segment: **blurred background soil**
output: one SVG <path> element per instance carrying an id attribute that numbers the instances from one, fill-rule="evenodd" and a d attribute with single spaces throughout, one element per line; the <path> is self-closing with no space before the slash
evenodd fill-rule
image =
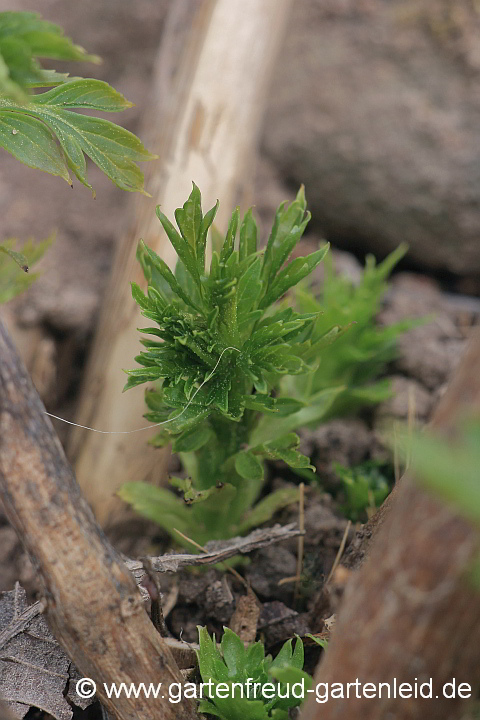
<path id="1" fill-rule="evenodd" d="M 277 62 L 268 99 L 257 167 L 251 178 L 257 213 L 265 232 L 280 201 L 292 198 L 302 182 L 314 217 L 304 243 L 310 248 L 323 238 L 333 242 L 338 270 L 357 279 L 366 253 L 373 251 L 380 260 L 404 240 L 411 250 L 395 275 L 378 322 L 391 323 L 405 317 L 435 316 L 432 322 L 408 332 L 400 341 L 401 356 L 389 369 L 396 396 L 375 411 L 373 417 L 334 421 L 303 437 L 319 473 L 329 474 L 333 460 L 348 465 L 377 456 L 377 425 L 386 417 L 407 418 L 409 387 L 415 390 L 417 418 L 427 421 L 459 358 L 471 326 L 480 322 L 480 95 L 474 90 L 480 74 L 480 17 L 477 5 L 463 0 L 398 1 L 362 0 L 306 0 L 295 4 L 284 45 Z M 27 293 L 5 307 L 8 324 L 48 410 L 71 419 L 116 246 L 131 221 L 131 197 L 117 188 L 89 162 L 89 177 L 96 190 L 96 199 L 76 181 L 73 190 L 63 181 L 25 167 L 1 150 L 0 209 L 2 238 L 42 239 L 56 231 L 56 242 L 41 264 L 42 276 Z M 77 73 L 105 79 L 136 105 L 114 119 L 141 136 L 142 110 L 149 100 L 149 85 L 169 4 L 168 0 L 82 0 L 81 4 L 44 0 L 40 6 L 26 0 L 0 0 L 0 10 L 40 10 L 45 18 L 59 23 L 76 42 L 103 58 L 103 65 L 79 68 Z M 0 590 L 11 588 L 16 578 L 28 583 L 32 572 L 0 510 Z M 143 198 L 145 213 L 154 213 L 155 200 Z M 69 427 L 56 424 L 63 442 Z M 337 527 L 336 544 L 342 539 Z"/>

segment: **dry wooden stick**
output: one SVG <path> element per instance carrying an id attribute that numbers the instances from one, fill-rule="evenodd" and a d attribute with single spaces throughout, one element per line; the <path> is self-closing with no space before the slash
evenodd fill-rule
<path id="1" fill-rule="evenodd" d="M 300 589 L 301 576 L 302 572 L 304 557 L 304 553 L 305 511 L 304 513 L 305 505 L 305 487 L 303 481 L 299 486 L 299 527 L 301 534 L 298 539 L 297 554 L 296 576 L 296 580 L 294 594 L 294 606 L 297 603 Z"/>
<path id="2" fill-rule="evenodd" d="M 107 699 L 102 683 L 163 683 L 182 682 L 182 676 L 167 645 L 151 624 L 133 578 L 94 520 L 93 515 L 82 495 L 49 420 L 44 414 L 44 408 L 23 366 L 3 325 L 0 320 L 0 493 L 9 520 L 16 529 L 36 567 L 42 584 L 47 619 L 54 634 L 79 670 L 97 683 L 98 694 L 110 712 L 120 720 L 151 720 L 155 718 L 191 720 L 197 716 L 193 704 L 187 701 L 174 705 L 168 702 L 168 693 L 154 701 L 123 696 L 116 700 Z"/>
<path id="3" fill-rule="evenodd" d="M 475 407 L 480 414 L 480 371 L 475 374 L 480 353 L 480 337 L 478 332 L 473 337 L 465 356 L 453 379 L 452 383 L 434 411 L 430 426 L 446 436 L 454 435 L 458 426 L 465 414 L 471 413 Z M 350 569 L 357 569 L 362 565 L 368 554 L 371 542 L 383 525 L 395 501 L 398 488 L 408 474 L 408 471 L 395 486 L 378 511 L 358 530 L 354 539 L 347 549 L 341 564 Z M 409 433 L 413 424 L 415 411 L 414 404 L 409 401 Z"/>
<path id="4" fill-rule="evenodd" d="M 445 699 L 442 687 L 455 678 L 457 683 L 469 683 L 474 699 L 480 682 L 480 595 L 468 577 L 472 564 L 479 557 L 480 533 L 454 510 L 416 484 L 407 475 L 398 486 L 395 500 L 375 538 L 366 562 L 348 583 L 331 644 L 315 676 L 314 683 L 354 683 L 358 677 L 360 683 L 394 683 L 423 683 L 432 681 L 433 699 L 392 697 L 388 698 L 385 689 L 380 699 L 355 698 L 356 690 L 352 689 L 350 699 L 333 699 L 321 705 L 310 699 L 302 720 L 383 720 L 388 717 L 404 720 L 455 720 L 465 711 L 466 699 Z M 460 421 L 467 416 L 480 416 L 480 333 L 471 343 L 449 389 L 436 412 L 434 424 L 439 432 L 448 437 L 455 435 Z"/>

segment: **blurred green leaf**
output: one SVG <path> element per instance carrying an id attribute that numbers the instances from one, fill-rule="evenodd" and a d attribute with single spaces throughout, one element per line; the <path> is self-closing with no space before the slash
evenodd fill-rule
<path id="1" fill-rule="evenodd" d="M 240 476 L 248 480 L 263 480 L 264 474 L 263 463 L 251 452 L 244 451 L 239 453 L 235 457 L 235 469 Z"/>
<path id="2" fill-rule="evenodd" d="M 424 484 L 437 493 L 473 522 L 480 524 L 480 487 L 479 478 L 480 456 L 480 422 L 476 421 L 466 425 L 456 441 L 448 443 L 443 438 L 437 437 L 430 432 L 426 432 L 408 437 L 412 460 L 412 466 L 416 477 Z"/>
<path id="3" fill-rule="evenodd" d="M 365 268 L 359 283 L 355 284 L 348 278 L 335 272 L 332 259 L 327 256 L 324 263 L 325 273 L 323 285 L 318 296 L 303 283 L 295 289 L 296 306 L 302 313 L 317 312 L 317 317 L 311 340 L 313 355 L 316 351 L 321 360 L 312 376 L 286 379 L 283 390 L 304 401 L 322 390 L 340 386 L 344 388 L 327 412 L 329 417 L 354 412 L 366 404 L 375 404 L 388 398 L 392 394 L 388 380 L 374 381 L 397 354 L 396 340 L 400 334 L 421 323 L 425 320 L 408 320 L 386 327 L 377 327 L 376 320 L 387 286 L 387 278 L 392 270 L 405 254 L 409 246 L 403 243 L 381 263 L 377 265 L 373 256 L 367 256 Z"/>
<path id="4" fill-rule="evenodd" d="M 5 12 L 0 14 L 0 146 L 26 165 L 61 177 L 71 185 L 70 170 L 80 182 L 91 189 L 87 179 L 85 156 L 89 157 L 122 190 L 145 193 L 143 174 L 137 166 L 137 162 L 155 159 L 135 135 L 110 121 L 73 112 L 74 109 L 114 112 L 121 111 L 132 106 L 123 96 L 104 82 L 92 79 L 72 78 L 52 70 L 42 70 L 36 58 L 43 57 L 57 59 L 99 61 L 96 56 L 87 55 L 84 50 L 65 37 L 58 26 L 42 20 L 35 13 Z M 30 88 L 53 88 L 37 94 L 30 94 Z"/>
<path id="5" fill-rule="evenodd" d="M 383 503 L 390 491 L 390 485 L 379 463 L 374 461 L 368 461 L 350 468 L 345 467 L 337 463 L 333 465 L 336 474 L 341 480 L 345 499 L 341 506 L 345 516 L 354 522 L 364 522 L 368 519 L 367 510 L 375 511 Z"/>
<path id="6" fill-rule="evenodd" d="M 35 58 L 45 58 L 63 60 L 84 61 L 99 63 L 101 59 L 96 56 L 87 54 L 85 50 L 63 35 L 63 31 L 59 26 L 41 19 L 37 13 L 8 11 L 0 13 L 0 95 L 4 95 L 17 102 L 26 102 L 28 98 L 28 88 L 39 86 L 45 87 L 58 82 L 59 78 L 50 74 L 54 71 L 43 71 Z"/>
<path id="7" fill-rule="evenodd" d="M 123 485 L 117 493 L 120 498 L 127 502 L 137 511 L 147 518 L 156 522 L 173 534 L 174 527 L 186 534 L 189 528 L 189 512 L 182 500 L 166 489 L 156 487 L 148 483 L 140 482 L 131 482 Z"/>
<path id="8" fill-rule="evenodd" d="M 13 250 L 17 241 L 10 239 L 0 245 L 0 304 L 10 300 L 25 290 L 34 282 L 38 275 L 28 272 L 33 265 L 40 260 L 47 249 L 52 244 L 54 237 L 53 235 L 42 242 L 34 243 L 32 239 L 25 243 L 22 248 L 22 252 Z"/>
<path id="9" fill-rule="evenodd" d="M 239 528 L 239 532 L 242 534 L 269 521 L 277 511 L 295 502 L 298 502 L 299 496 L 299 492 L 297 488 L 288 487 L 279 489 L 271 493 L 257 503 L 246 515 Z"/>

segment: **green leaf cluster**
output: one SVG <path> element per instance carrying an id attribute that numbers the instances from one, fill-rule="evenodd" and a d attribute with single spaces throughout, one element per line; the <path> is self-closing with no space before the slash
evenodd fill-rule
<path id="1" fill-rule="evenodd" d="M 373 461 L 368 461 L 354 467 L 348 468 L 334 462 L 334 469 L 342 484 L 345 499 L 341 508 L 346 517 L 355 522 L 365 522 L 368 518 L 366 511 L 368 509 L 374 510 L 380 506 L 390 492 L 390 485 L 381 468 L 380 463 Z"/>
<path id="2" fill-rule="evenodd" d="M 8 11 L 0 13 L 0 94 L 18 102 L 28 102 L 30 88 L 53 85 L 63 82 L 66 76 L 50 70 L 44 70 L 38 62 L 37 58 L 79 61 L 100 62 L 100 58 L 87 54 L 84 49 L 63 35 L 63 31 L 59 26 L 44 20 L 37 13 Z"/>
<path id="3" fill-rule="evenodd" d="M 71 185 L 70 170 L 85 187 L 92 189 L 88 182 L 85 156 L 89 157 L 117 186 L 125 190 L 144 192 L 143 175 L 136 162 L 154 159 L 135 135 L 110 121 L 77 113 L 75 109 L 87 109 L 104 112 L 118 112 L 133 105 L 105 82 L 93 79 L 71 78 L 66 74 L 40 68 L 37 58 L 98 62 L 100 58 L 86 54 L 84 50 L 65 37 L 59 27 L 43 20 L 36 13 L 22 12 L 0 12 L 0 146 L 27 165 L 61 177 Z M 31 94 L 34 88 L 52 88 L 41 93 Z"/>
<path id="4" fill-rule="evenodd" d="M 289 709 L 300 705 L 304 698 L 301 691 L 307 692 L 312 682 L 311 677 L 303 671 L 304 653 L 302 640 L 298 637 L 293 648 L 291 639 L 286 642 L 274 660 L 270 655 L 265 656 L 265 649 L 263 643 L 257 641 L 246 648 L 240 638 L 228 628 L 224 628 L 224 632 L 219 649 L 215 641 L 215 636 L 211 638 L 206 628 L 199 627 L 199 649 L 197 653 L 200 672 L 204 684 L 211 681 L 213 690 L 209 698 L 201 701 L 198 710 L 225 720 L 287 720 L 289 716 Z M 215 691 L 221 683 L 223 691 L 217 695 Z M 291 686 L 295 683 L 299 684 L 295 689 Z"/>
<path id="5" fill-rule="evenodd" d="M 23 246 L 20 252 L 13 249 L 16 244 L 15 239 L 9 239 L 0 245 L 0 304 L 8 301 L 28 288 L 35 280 L 38 276 L 38 273 L 29 273 L 30 267 L 40 260 L 46 250 L 51 244 L 53 240 L 53 236 L 40 243 L 35 243 L 29 239 Z"/>
<path id="6" fill-rule="evenodd" d="M 336 387 L 343 387 L 328 412 L 329 417 L 352 412 L 365 405 L 381 402 L 391 396 L 390 383 L 386 380 L 376 380 L 386 366 L 397 354 L 396 342 L 399 335 L 414 326 L 418 321 L 406 320 L 387 327 L 376 326 L 375 319 L 388 286 L 387 281 L 392 270 L 405 254 L 409 247 L 403 243 L 381 263 L 377 265 L 374 256 L 368 255 L 360 282 L 356 285 L 348 278 L 336 273 L 332 259 L 326 257 L 324 282 L 319 297 L 305 284 L 295 290 L 296 305 L 301 312 L 318 313 L 313 338 L 324 336 L 331 327 L 342 327 L 345 331 L 337 335 L 335 343 L 324 346 L 319 365 L 315 372 L 306 377 L 287 382 L 285 390 L 295 397 L 305 400 L 323 390 Z"/>
<path id="7" fill-rule="evenodd" d="M 264 458 L 281 460 L 296 468 L 310 468 L 309 460 L 296 450 L 300 439 L 294 432 L 306 413 L 313 420 L 332 402 L 335 392 L 306 403 L 278 392 L 281 377 L 311 372 L 317 366 L 319 351 L 326 339 L 318 333 L 312 338 L 318 313 L 299 313 L 279 301 L 286 292 L 309 274 L 323 259 L 329 246 L 287 262 L 309 219 L 302 187 L 293 203 L 280 205 L 265 249 L 259 250 L 256 224 L 250 209 L 241 220 L 238 209 L 234 210 L 225 236 L 213 252 L 208 271 L 206 263 L 206 237 L 216 215 L 217 204 L 203 216 L 200 190 L 194 185 L 186 204 L 175 212 L 177 229 L 157 207 L 157 215 L 178 256 L 175 274 L 151 248 L 141 242 L 137 253 L 149 286 L 146 294 L 134 283 L 131 290 L 145 317 L 155 324 L 140 330 L 147 336 L 142 342 L 146 349 L 135 358 L 141 368 L 126 371 L 129 377 L 126 389 L 147 382 L 160 381 L 162 386 L 145 393 L 149 411 L 145 417 L 153 423 L 166 423 L 154 442 L 159 447 L 173 440 L 173 450 L 179 453 L 190 476 L 193 490 L 184 505 L 165 489 L 148 489 L 143 484 L 129 483 L 123 487 L 119 495 L 170 531 L 173 525 L 198 541 L 242 533 L 270 518 L 274 511 L 297 498 L 296 489 L 276 492 L 255 505 L 264 482 Z"/>
<path id="8" fill-rule="evenodd" d="M 295 431 L 306 425 L 314 426 L 330 416 L 357 409 L 359 405 L 383 400 L 391 393 L 387 382 L 372 382 L 395 355 L 397 335 L 413 325 L 410 321 L 380 329 L 374 324 L 391 270 L 407 250 L 403 245 L 377 266 L 373 257 L 368 257 L 361 281 L 356 287 L 349 279 L 335 275 L 332 263 L 327 261 L 326 278 L 320 299 L 301 282 L 326 257 L 327 245 L 304 258 L 289 259 L 309 220 L 302 187 L 293 203 L 280 205 L 265 249 L 259 250 L 256 223 L 250 210 L 241 220 L 238 209 L 233 212 L 225 238 L 216 231 L 211 264 L 207 271 L 206 242 L 218 205 L 203 215 L 200 192 L 195 185 L 186 203 L 175 212 L 176 228 L 157 207 L 157 215 L 179 258 L 174 274 L 153 251 L 140 241 L 137 255 L 149 285 L 146 294 L 134 283 L 131 290 L 144 315 L 156 324 L 142 329 L 144 350 L 136 359 L 141 367 L 130 371 L 126 388 L 156 380 L 157 388 L 146 392 L 147 419 L 164 426 L 153 442 L 159 447 L 173 441 L 172 449 L 179 454 L 189 475 L 188 486 L 173 480 L 174 487 L 184 493 L 184 502 L 165 489 L 150 489 L 143 483 L 127 483 L 120 492 L 121 497 L 173 534 L 174 527 L 198 542 L 240 534 L 269 519 L 277 509 L 297 498 L 295 489 L 279 491 L 258 501 L 264 480 L 264 459 L 280 460 L 310 478 L 312 465 L 297 449 L 299 441 Z M 370 505 L 380 503 L 389 487 L 375 472 L 344 473 L 343 477 L 348 515 L 357 518 Z"/>

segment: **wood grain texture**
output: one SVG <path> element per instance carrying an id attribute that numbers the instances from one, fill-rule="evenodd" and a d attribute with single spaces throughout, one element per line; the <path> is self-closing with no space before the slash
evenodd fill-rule
<path id="1" fill-rule="evenodd" d="M 462 360 L 462 364 L 453 377 L 447 392 L 441 399 L 433 414 L 429 427 L 448 439 L 453 439 L 459 427 L 465 419 L 472 415 L 480 415 L 480 340 L 478 332 L 468 347 Z M 405 481 L 402 477 L 374 516 L 358 530 L 354 539 L 348 548 L 342 560 L 342 564 L 349 569 L 358 569 L 363 563 L 368 555 L 370 546 L 374 537 L 383 525 L 389 514 L 395 502 L 399 485 Z"/>
<path id="2" fill-rule="evenodd" d="M 315 683 L 348 683 L 358 679 L 363 683 L 392 683 L 395 677 L 399 683 L 433 682 L 433 700 L 396 698 L 368 699 L 336 699 L 320 706 L 311 698 L 302 716 L 302 720 L 384 720 L 390 718 L 400 720 L 453 720 L 462 716 L 467 700 L 445 699 L 442 692 L 443 685 L 453 680 L 472 685 L 474 698 L 480 683 L 480 595 L 468 579 L 469 571 L 480 550 L 480 532 L 453 510 L 408 477 L 398 484 L 395 498 L 375 535 L 366 561 L 348 583 L 331 644 L 315 675 Z M 480 417 L 480 333 L 472 340 L 452 382 L 436 413 L 435 428 L 448 439 L 454 435 L 460 419 L 470 416 Z"/>
<path id="3" fill-rule="evenodd" d="M 8 518 L 19 534 L 34 564 L 42 584 L 47 619 L 54 634 L 79 670 L 97 683 L 98 693 L 108 709 L 120 720 L 134 720 L 159 718 L 190 720 L 197 716 L 191 702 L 171 705 L 167 699 L 149 700 L 123 697 L 113 702 L 105 696 L 102 683 L 181 682 L 182 678 L 170 651 L 150 622 L 133 578 L 96 523 L 91 510 L 83 497 L 42 404 L 2 323 L 0 323 L 0 494 Z"/>

